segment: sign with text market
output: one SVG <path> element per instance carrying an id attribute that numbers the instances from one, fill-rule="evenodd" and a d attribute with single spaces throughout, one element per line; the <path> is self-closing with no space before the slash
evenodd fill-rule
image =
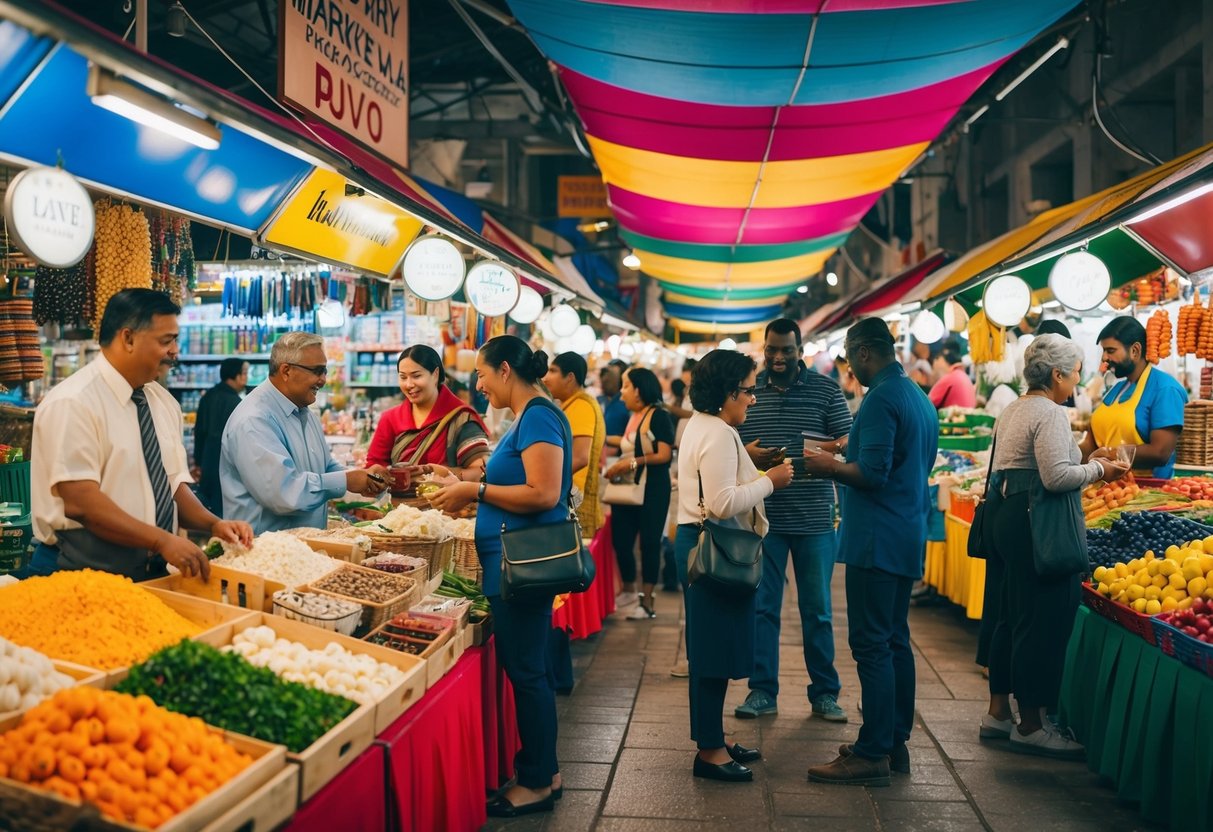
<path id="1" fill-rule="evenodd" d="M 390 276 L 409 244 L 421 232 L 421 221 L 379 197 L 354 188 L 347 193 L 347 180 L 338 173 L 316 168 L 277 213 L 259 238 L 266 246 L 326 262 L 347 266 L 370 274 Z"/>
<path id="2" fill-rule="evenodd" d="M 408 0 L 281 0 L 279 28 L 279 94 L 284 102 L 320 118 L 401 168 L 408 167 Z"/>

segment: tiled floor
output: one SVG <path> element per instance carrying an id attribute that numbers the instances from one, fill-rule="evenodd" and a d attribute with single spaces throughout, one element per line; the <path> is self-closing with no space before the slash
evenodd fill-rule
<path id="1" fill-rule="evenodd" d="M 977 726 L 987 701 L 987 685 L 973 661 L 977 627 L 952 606 L 912 609 L 911 629 L 918 662 L 918 721 L 911 741 L 912 775 L 895 777 L 891 788 L 831 787 L 807 781 L 806 767 L 835 758 L 839 742 L 853 741 L 859 720 L 857 675 L 846 645 L 846 613 L 840 566 L 834 580 L 836 661 L 843 687 L 840 702 L 852 717 L 849 725 L 836 725 L 812 718 L 803 692 L 807 683 L 794 596 L 785 599 L 778 716 L 738 721 L 730 714 L 748 693 L 744 681 L 730 686 L 725 724 L 732 740 L 763 749 L 764 760 L 754 765 L 754 784 L 721 784 L 691 777 L 694 744 L 689 740 L 686 681 L 668 675 L 679 649 L 680 595 L 660 594 L 656 621 L 636 622 L 612 618 L 598 637 L 573 645 L 577 684 L 571 696 L 559 699 L 560 735 L 558 750 L 566 791 L 553 814 L 490 822 L 487 829 L 504 832 L 703 832 L 707 830 L 897 830 L 1029 832 L 1115 832 L 1152 828 L 1081 764 L 1020 756 L 977 739 Z"/>

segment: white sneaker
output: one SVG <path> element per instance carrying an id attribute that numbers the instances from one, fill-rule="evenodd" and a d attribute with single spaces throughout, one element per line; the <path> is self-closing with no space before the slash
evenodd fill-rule
<path id="1" fill-rule="evenodd" d="M 1016 724 L 1014 719 L 999 720 L 987 713 L 982 715 L 979 732 L 979 738 L 984 739 L 1009 739 Z"/>
<path id="2" fill-rule="evenodd" d="M 1026 736 L 1014 729 L 1010 734 L 1010 748 L 1016 752 L 1063 759 L 1080 760 L 1085 757 L 1085 748 L 1073 738 L 1069 731 L 1060 731 L 1051 724 L 1047 724 L 1040 729 Z"/>
<path id="3" fill-rule="evenodd" d="M 617 610 L 621 610 L 631 606 L 637 604 L 639 599 L 639 594 L 636 592 L 628 592 L 624 591 L 617 594 L 615 601 Z"/>
<path id="4" fill-rule="evenodd" d="M 656 618 L 655 610 L 651 612 L 639 603 L 624 617 L 628 620 L 642 621 Z"/>

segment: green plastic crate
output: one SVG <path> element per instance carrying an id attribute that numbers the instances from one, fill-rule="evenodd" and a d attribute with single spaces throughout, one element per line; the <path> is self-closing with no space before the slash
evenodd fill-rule
<path id="1" fill-rule="evenodd" d="M 4 502 L 21 503 L 26 513 L 32 510 L 30 495 L 31 487 L 30 483 L 31 473 L 30 462 L 0 464 L 0 503 Z"/>
<path id="2" fill-rule="evenodd" d="M 988 450 L 992 442 L 992 435 L 974 435 L 972 436 L 939 436 L 938 441 L 938 449 L 975 452 Z"/>

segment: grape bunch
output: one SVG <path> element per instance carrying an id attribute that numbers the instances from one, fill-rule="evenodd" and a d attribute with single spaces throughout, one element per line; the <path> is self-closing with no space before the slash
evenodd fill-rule
<path id="1" fill-rule="evenodd" d="M 1113 522 L 1111 529 L 1087 529 L 1088 555 L 1092 569 L 1098 566 L 1109 567 L 1119 562 L 1127 562 L 1142 556 L 1147 550 L 1153 550 L 1161 557 L 1164 551 L 1170 546 L 1183 544 L 1192 540 L 1201 540 L 1213 534 L 1213 528 L 1191 520 L 1177 517 L 1165 512 L 1148 511 L 1126 513 Z"/>

